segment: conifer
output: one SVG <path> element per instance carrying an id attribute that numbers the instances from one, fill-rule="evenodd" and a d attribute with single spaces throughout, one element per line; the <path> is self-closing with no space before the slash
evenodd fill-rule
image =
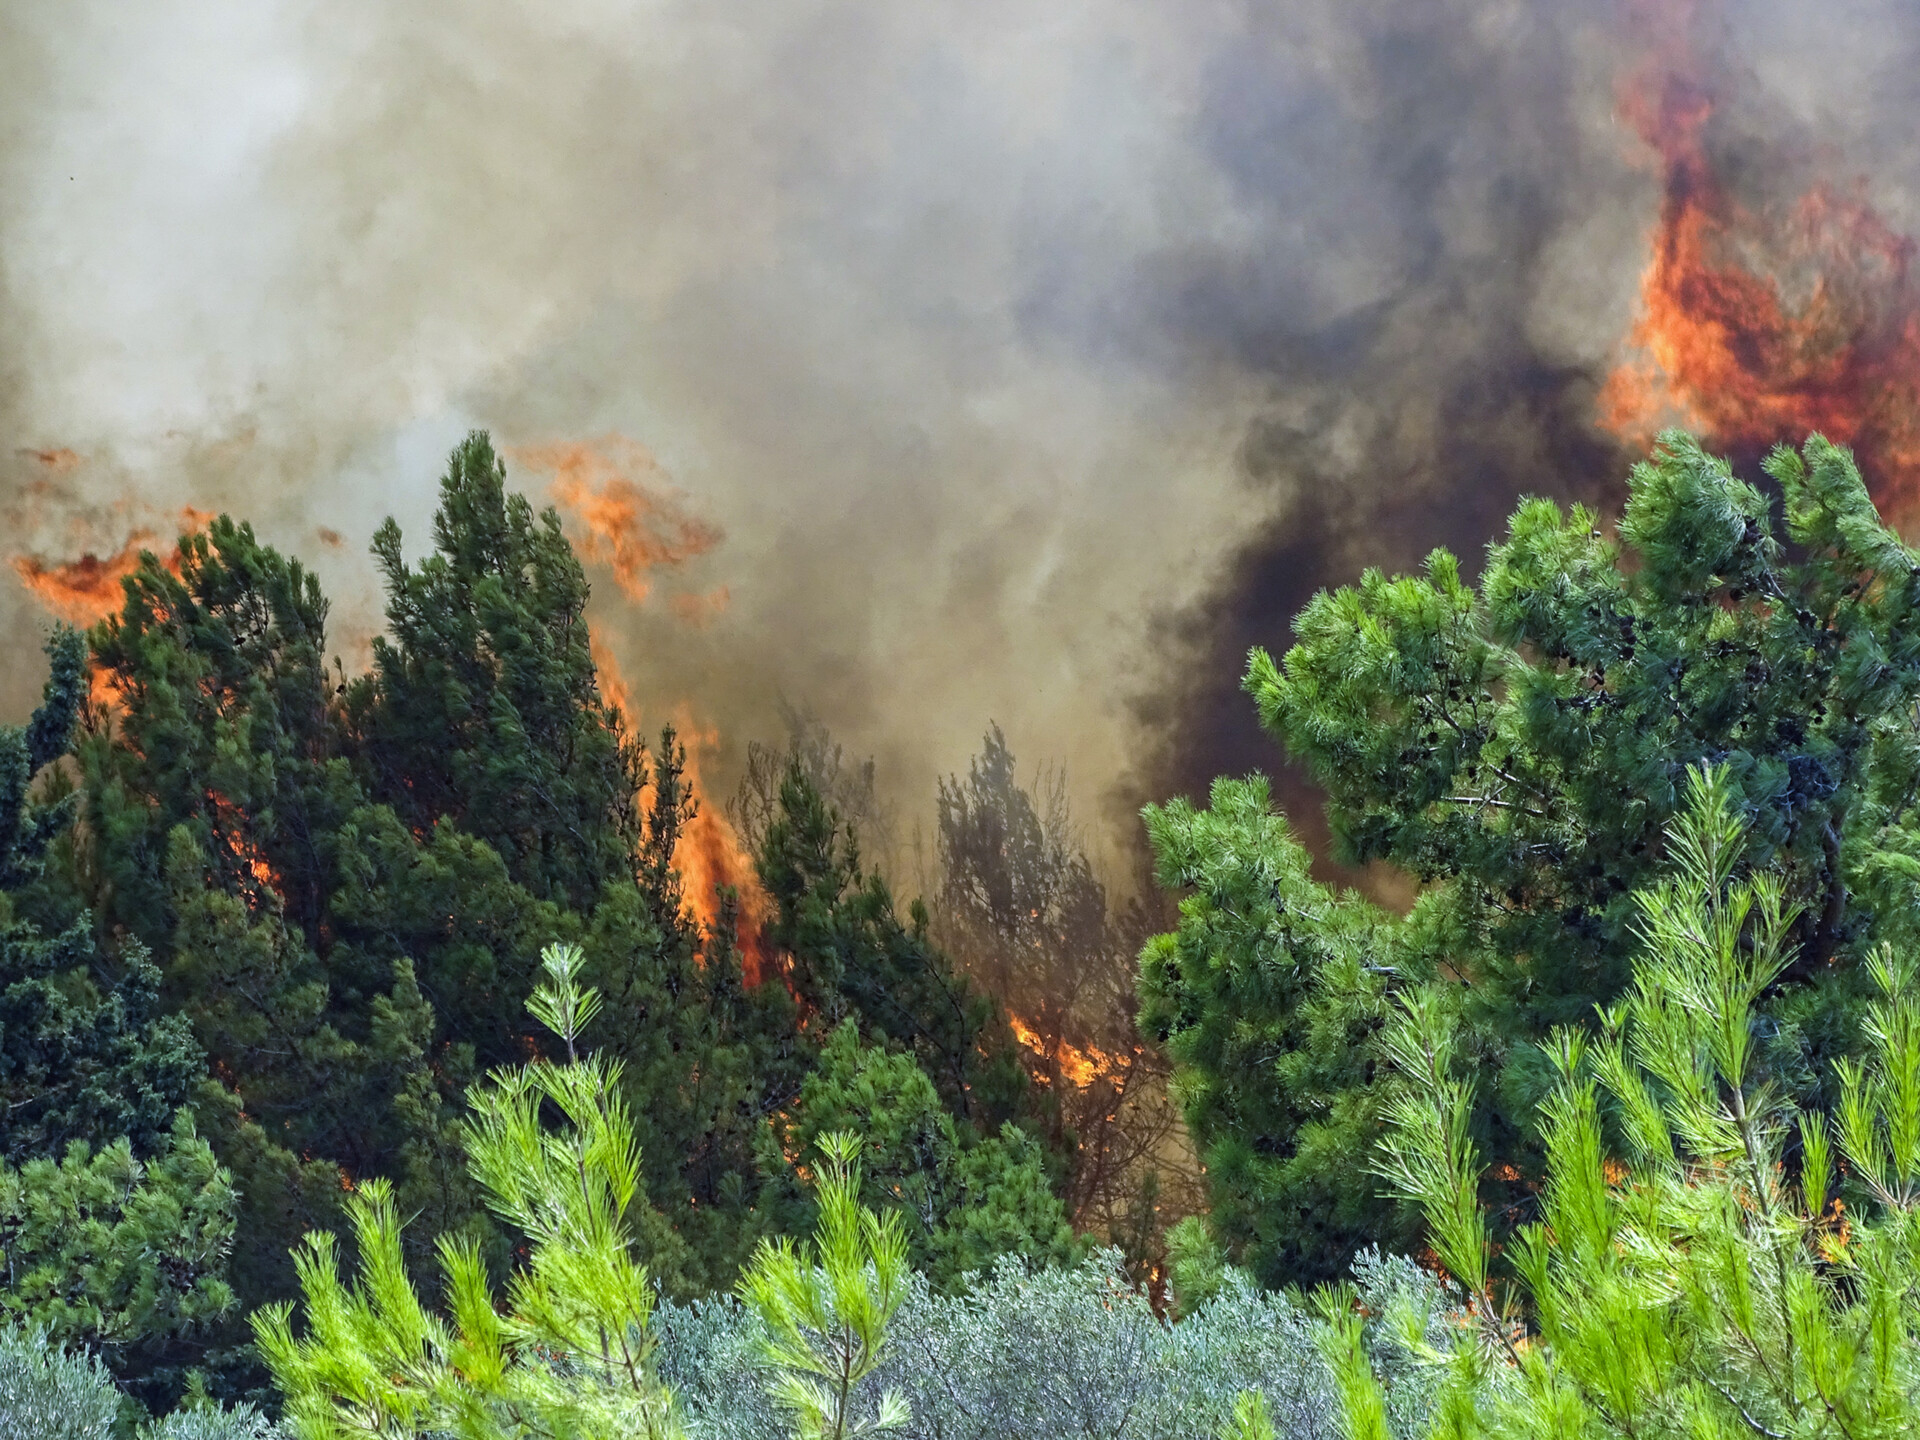
<path id="1" fill-rule="evenodd" d="M 1189 891 L 1178 930 L 1147 949 L 1142 1023 L 1181 1058 L 1183 1090 L 1229 1248 L 1271 1282 L 1335 1276 L 1356 1243 L 1399 1233 L 1350 1158 L 1370 1153 L 1386 1096 L 1376 1067 L 1383 998 L 1443 975 L 1462 981 L 1463 1047 L 1488 1080 L 1474 1090 L 1473 1135 L 1492 1162 L 1483 1187 L 1497 1214 L 1523 1217 L 1543 1162 L 1536 1119 L 1556 1080 L 1536 1042 L 1622 995 L 1635 953 L 1636 894 L 1668 864 L 1663 836 L 1699 763 L 1723 767 L 1743 824 L 1743 864 L 1776 867 L 1795 911 L 1794 958 L 1762 999 L 1772 1040 L 1802 1099 L 1835 1104 L 1832 1061 L 1847 1052 L 1863 989 L 1861 959 L 1876 943 L 1914 944 L 1920 880 L 1920 734 L 1909 718 L 1920 695 L 1920 564 L 1876 513 L 1849 453 L 1818 436 L 1766 459 L 1781 507 L 1684 434 L 1668 433 L 1634 475 L 1616 540 L 1592 511 L 1526 500 L 1489 556 L 1476 593 L 1453 556 L 1436 550 L 1421 577 L 1362 576 L 1359 586 L 1317 596 L 1294 622 L 1297 642 L 1281 661 L 1254 650 L 1245 681 L 1265 725 L 1322 786 L 1340 859 L 1396 867 L 1420 887 L 1405 919 L 1315 884 L 1259 782 L 1227 783 L 1204 815 L 1177 803 L 1147 812 L 1163 882 Z"/>

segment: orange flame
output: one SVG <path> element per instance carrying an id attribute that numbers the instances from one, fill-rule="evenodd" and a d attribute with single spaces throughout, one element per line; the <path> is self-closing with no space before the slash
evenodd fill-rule
<path id="1" fill-rule="evenodd" d="M 1017 1042 L 1041 1059 L 1050 1062 L 1062 1077 L 1079 1089 L 1087 1089 L 1096 1079 L 1113 1074 L 1122 1068 L 1124 1057 L 1104 1051 L 1090 1045 L 1082 1049 L 1063 1039 L 1050 1044 L 1021 1017 L 1009 1013 L 1008 1022 Z M 1043 1070 L 1033 1077 L 1040 1083 L 1051 1083 L 1051 1074 Z"/>
<path id="2" fill-rule="evenodd" d="M 631 728 L 639 714 L 631 691 L 606 640 L 604 633 L 598 625 L 589 622 L 588 630 L 590 654 L 601 693 L 607 703 L 622 714 Z"/>
<path id="3" fill-rule="evenodd" d="M 688 904 L 710 931 L 719 921 L 719 889 L 732 886 L 738 897 L 734 937 L 740 951 L 745 984 L 755 987 L 776 973 L 777 967 L 764 938 L 765 900 L 752 859 L 722 809 L 704 798 L 695 816 L 684 829 L 676 855 Z M 699 726 L 685 704 L 675 707 L 674 724 L 686 751 L 685 779 L 695 796 L 702 795 L 700 756 L 718 745 L 718 730 Z"/>
<path id="4" fill-rule="evenodd" d="M 1598 399 L 1600 423 L 1621 438 L 1641 444 L 1664 424 L 1683 424 L 1723 447 L 1757 450 L 1816 431 L 1855 449 L 1882 508 L 1895 518 L 1920 513 L 1920 299 L 1908 277 L 1915 242 L 1894 230 L 1858 193 L 1819 183 L 1789 206 L 1750 207 L 1733 198 L 1715 171 L 1705 138 L 1714 100 L 1682 67 L 1646 72 L 1628 87 L 1622 107 L 1662 165 L 1664 196 L 1641 289 L 1641 312 L 1628 338 L 1630 356 L 1609 375 Z"/>
<path id="5" fill-rule="evenodd" d="M 53 562 L 36 555 L 14 556 L 11 563 L 21 580 L 47 611 L 75 625 L 91 625 L 118 608 L 122 595 L 120 581 L 138 567 L 140 551 L 151 546 L 151 532 L 136 532 L 121 549 L 104 558 L 89 552 L 72 561 Z"/>
<path id="6" fill-rule="evenodd" d="M 252 882 L 253 890 L 249 898 L 256 908 L 263 904 L 269 892 L 281 899 L 285 898 L 285 886 L 283 878 L 260 852 L 249 836 L 251 817 L 228 797 L 216 791 L 208 791 L 206 798 L 211 811 L 216 842 Z"/>
<path id="7" fill-rule="evenodd" d="M 118 549 L 103 557 L 90 549 L 72 560 L 55 560 L 33 552 L 11 556 L 11 564 L 25 586 L 48 612 L 75 625 L 88 626 L 119 609 L 124 594 L 121 581 L 138 568 L 141 553 L 152 548 L 158 532 L 144 526 L 132 529 Z M 180 532 L 201 530 L 214 519 L 212 513 L 185 506 L 178 515 Z M 177 548 L 166 557 L 167 567 L 178 575 L 180 565 Z"/>
<path id="8" fill-rule="evenodd" d="M 738 895 L 734 938 L 740 951 L 745 984 L 756 987 L 779 970 L 764 937 L 765 901 L 752 860 L 723 811 L 704 798 L 700 769 L 701 754 L 717 745 L 718 731 L 696 723 L 689 705 L 675 705 L 671 718 L 686 753 L 684 779 L 690 791 L 701 800 L 698 812 L 682 831 L 675 855 L 686 905 L 710 933 L 720 924 L 719 888 L 732 886 Z M 640 710 L 600 627 L 589 623 L 589 644 L 604 699 L 634 725 Z"/>
<path id="9" fill-rule="evenodd" d="M 724 537 L 721 528 L 684 510 L 679 500 L 664 484 L 664 472 L 643 446 L 612 433 L 593 440 L 520 448 L 511 452 L 521 463 L 553 475 L 549 490 L 582 530 L 577 548 L 588 559 L 608 566 L 621 590 L 633 601 L 645 601 L 651 589 L 654 569 L 674 569 L 713 549 Z M 708 612 L 725 606 L 725 590 L 708 597 L 688 597 L 691 609 L 675 601 L 684 618 L 704 618 Z M 660 477 L 651 485 L 634 476 Z"/>

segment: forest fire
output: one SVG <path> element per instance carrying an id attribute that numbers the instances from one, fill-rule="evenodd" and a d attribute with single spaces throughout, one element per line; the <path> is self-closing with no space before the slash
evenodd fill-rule
<path id="1" fill-rule="evenodd" d="M 578 525 L 577 549 L 585 559 L 606 565 L 624 594 L 637 603 L 645 600 L 652 589 L 654 570 L 676 568 L 714 548 L 725 536 L 719 526 L 686 512 L 663 484 L 645 484 L 634 476 L 665 477 L 646 448 L 620 435 L 607 435 L 596 439 L 520 448 L 510 452 L 524 464 L 551 475 L 550 492 Z M 715 605 L 712 597 L 694 597 L 691 609 Z M 675 608 L 685 614 L 689 607 L 678 600 Z M 724 606 L 725 590 L 716 593 Z"/>
<path id="2" fill-rule="evenodd" d="M 1641 313 L 1628 338 L 1630 357 L 1609 375 L 1598 399 L 1604 428 L 1637 445 L 1668 423 L 1693 429 L 1718 446 L 1756 452 L 1815 430 L 1855 449 L 1876 499 L 1895 522 L 1920 520 L 1920 302 L 1909 277 L 1915 242 L 1894 230 L 1857 190 L 1821 182 L 1789 204 L 1748 204 L 1737 198 L 1716 168 L 1706 137 L 1715 104 L 1709 92 L 1681 72 L 1645 73 L 1627 88 L 1622 109 L 1663 167 L 1664 194 L 1641 291 Z"/>
<path id="3" fill-rule="evenodd" d="M 552 476 L 549 489 L 573 523 L 575 548 L 584 559 L 607 566 L 622 593 L 634 603 L 644 602 L 652 592 L 655 570 L 678 568 L 715 548 L 725 536 L 719 526 L 687 512 L 664 485 L 644 483 L 635 476 L 664 477 L 646 448 L 618 434 L 594 439 L 518 448 L 510 452 L 521 463 Z M 717 745 L 717 732 L 696 722 L 687 704 L 672 706 L 671 720 L 686 753 L 684 779 L 700 806 L 681 834 L 675 857 L 687 906 L 710 932 L 722 923 L 721 892 L 730 887 L 738 898 L 732 922 L 747 984 L 758 984 L 776 969 L 762 937 L 763 902 L 752 862 L 721 808 L 705 796 L 700 767 L 702 754 Z M 603 696 L 638 731 L 642 712 L 600 625 L 589 623 L 590 645 Z M 724 587 L 706 595 L 684 593 L 672 596 L 672 612 L 685 623 L 701 625 L 725 607 L 728 593 Z"/>
<path id="4" fill-rule="evenodd" d="M 83 548 L 77 558 L 59 559 L 29 550 L 16 553 L 9 558 L 14 572 L 44 610 L 62 621 L 85 629 L 118 610 L 124 598 L 123 580 L 138 568 L 142 554 L 152 550 L 163 531 L 157 522 L 130 526 L 118 547 L 103 555 L 93 548 Z M 90 698 L 95 707 L 112 706 L 118 698 L 109 675 L 93 666 L 89 684 Z M 59 474 L 82 463 L 73 451 L 33 451 L 33 455 L 50 473 Z M 214 518 L 213 513 L 188 506 L 178 511 L 176 535 L 204 529 Z M 177 544 L 163 553 L 166 567 L 178 575 L 180 562 Z M 30 486 L 26 497 L 31 499 L 43 492 Z M 23 517 L 11 517 L 18 526 Z"/>
<path id="5" fill-rule="evenodd" d="M 687 903 L 710 931 L 721 922 L 721 892 L 729 886 L 738 897 L 732 924 L 746 984 L 753 987 L 774 975 L 779 968 L 764 939 L 765 903 L 753 861 L 721 808 L 705 795 L 700 768 L 701 754 L 718 744 L 718 730 L 697 725 L 688 706 L 677 706 L 673 722 L 686 754 L 684 777 L 690 791 L 699 801 L 698 811 L 684 829 L 676 855 Z"/>
<path id="6" fill-rule="evenodd" d="M 1062 1038 L 1051 1044 L 1019 1016 L 1009 1014 L 1008 1022 L 1017 1042 L 1046 1062 L 1065 1079 L 1080 1090 L 1090 1087 L 1096 1079 L 1113 1074 L 1122 1067 L 1125 1057 L 1108 1053 L 1090 1045 L 1083 1050 Z M 1041 1083 L 1051 1083 L 1052 1075 L 1044 1071 L 1035 1077 Z"/>
<path id="7" fill-rule="evenodd" d="M 286 893 L 284 879 L 264 856 L 250 837 L 251 818 L 243 808 L 218 791 L 207 791 L 205 799 L 211 819 L 215 842 L 224 853 L 233 872 L 242 877 L 241 888 L 256 911 L 267 905 L 269 895 L 284 901 Z"/>
<path id="8" fill-rule="evenodd" d="M 699 757 L 717 743 L 717 731 L 697 725 L 688 706 L 676 706 L 671 720 L 686 754 L 684 778 L 691 793 L 699 800 L 699 809 L 683 831 L 675 855 L 686 905 L 711 933 L 721 922 L 720 889 L 731 886 L 739 898 L 732 925 L 747 985 L 757 985 L 778 969 L 763 937 L 764 902 L 752 861 L 723 811 L 704 796 Z M 591 651 L 602 695 L 632 729 L 637 726 L 639 710 L 601 627 L 589 624 Z"/>
<path id="9" fill-rule="evenodd" d="M 89 552 L 72 561 L 56 562 L 37 555 L 14 556 L 11 560 L 17 576 L 47 611 L 75 625 L 90 625 L 116 609 L 122 596 L 120 580 L 137 568 L 140 553 L 153 538 L 150 532 L 138 532 L 120 549 L 104 558 Z"/>
<path id="10" fill-rule="evenodd" d="M 88 549 L 72 560 L 57 560 L 32 552 L 13 555 L 10 562 L 22 582 L 48 612 L 76 626 L 90 626 L 119 608 L 123 598 L 121 581 L 137 569 L 143 552 L 152 550 L 160 532 L 152 526 L 140 526 L 129 530 L 120 546 L 105 556 Z M 178 516 L 178 532 L 189 533 L 205 528 L 215 516 L 210 512 L 184 506 Z M 168 551 L 165 564 L 177 574 L 179 565 L 176 548 Z"/>

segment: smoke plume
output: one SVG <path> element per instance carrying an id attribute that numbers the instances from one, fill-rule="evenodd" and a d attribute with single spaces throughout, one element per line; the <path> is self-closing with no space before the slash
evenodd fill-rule
<path id="1" fill-rule="evenodd" d="M 775 733 L 781 697 L 813 710 L 919 814 L 994 718 L 1023 755 L 1064 759 L 1083 813 L 1109 813 L 1115 854 L 1131 845 L 1130 805 L 1277 759 L 1236 688 L 1248 644 L 1285 645 L 1289 616 L 1315 588 L 1446 545 L 1473 556 L 1522 492 L 1614 500 L 1642 420 L 1690 416 L 1743 454 L 1809 414 L 1907 442 L 1885 401 L 1807 409 L 1790 379 L 1760 424 L 1706 405 L 1721 370 L 1693 370 L 1647 319 L 1694 292 L 1648 280 L 1681 169 L 1713 177 L 1703 266 L 1764 274 L 1791 332 L 1835 257 L 1869 232 L 1887 248 L 1845 292 L 1868 364 L 1819 370 L 1828 388 L 1896 383 L 1920 165 L 1909 125 L 1920 18 L 1890 0 L 1678 6 L 1605 1 L 1093 0 L 1044 7 L 988 0 L 334 4 L 23 2 L 0 9 L 0 509 L 5 521 L 3 707 L 29 704 L 46 575 L 76 563 L 97 579 L 193 510 L 230 510 L 322 571 L 349 664 L 381 619 L 365 545 L 387 513 L 424 549 L 443 453 L 472 425 L 493 429 L 523 490 L 562 506 L 596 580 L 595 619 L 643 727 L 683 714 L 717 731 L 704 775 L 723 792 L 751 737 Z M 1795 248 L 1792 209 L 1820 187 L 1875 225 Z M 1636 98 L 1687 92 L 1708 102 L 1683 134 L 1649 126 Z"/>

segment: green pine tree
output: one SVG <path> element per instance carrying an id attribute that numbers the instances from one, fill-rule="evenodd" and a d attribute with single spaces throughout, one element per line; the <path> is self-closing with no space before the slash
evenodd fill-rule
<path id="1" fill-rule="evenodd" d="M 854 1440 L 899 1429 L 911 1417 L 897 1393 L 884 1391 L 872 1416 L 859 1418 L 855 1392 L 885 1359 L 888 1324 L 906 1296 L 907 1248 L 897 1210 L 881 1214 L 860 1204 L 859 1139 L 848 1132 L 820 1136 L 818 1149 L 822 1162 L 816 1185 L 818 1223 L 811 1245 L 784 1239 L 764 1243 L 741 1282 L 740 1293 L 765 1326 L 761 1349 L 772 1399 L 792 1417 L 795 1440 Z"/>
<path id="2" fill-rule="evenodd" d="M 448 818 L 501 856 L 512 879 L 536 896 L 584 913 L 610 880 L 632 876 L 643 776 L 638 747 L 628 743 L 599 691 L 584 613 L 590 587 L 552 508 L 536 516 L 526 499 L 505 489 L 505 470 L 484 433 L 474 432 L 451 455 L 434 524 L 435 551 L 416 568 L 405 563 L 399 529 L 390 519 L 375 536 L 374 552 L 387 580 L 389 634 L 374 640 L 374 672 L 350 686 L 347 705 L 372 797 L 390 806 L 418 834 Z"/>
<path id="3" fill-rule="evenodd" d="M 78 800 L 69 793 L 50 804 L 36 803 L 32 791 L 36 777 L 66 752 L 86 693 L 86 654 L 84 640 L 72 630 L 62 626 L 53 633 L 45 647 L 50 663 L 41 701 L 25 727 L 0 726 L 0 891 L 14 890 L 40 873 L 49 844 L 70 820 Z"/>
<path id="4" fill-rule="evenodd" d="M 48 873 L 49 852 L 61 847 L 80 797 L 52 766 L 67 750 L 85 693 L 85 645 L 78 633 L 62 628 L 48 642 L 50 669 L 41 704 L 25 727 L 0 727 L 0 1103 L 0 1157 L 15 1164 L 30 1157 L 62 1154 L 73 1140 L 100 1146 L 125 1137 L 139 1158 L 151 1157 L 168 1143 L 176 1109 L 188 1100 L 203 1062 L 186 1023 L 158 1012 L 159 972 L 138 942 L 127 943 L 114 964 L 97 947 L 92 920 Z"/>
<path id="5" fill-rule="evenodd" d="M 855 1021 L 837 1026 L 793 1105 L 768 1133 L 767 1169 L 786 1178 L 767 1197 L 780 1231 L 794 1235 L 808 1229 L 817 1204 L 800 1183 L 800 1173 L 829 1165 L 828 1138 L 843 1133 L 859 1135 L 862 1147 L 860 1201 L 879 1213 L 900 1215 L 909 1260 L 938 1286 L 951 1287 L 1003 1254 L 1018 1254 L 1040 1263 L 1071 1263 L 1080 1253 L 1063 1206 L 1050 1186 L 1044 1153 L 1035 1139 L 1010 1122 L 986 1137 L 956 1122 L 911 1054 L 862 1044 Z"/>
<path id="6" fill-rule="evenodd" d="M 1393 1104 L 1379 1173 L 1422 1210 L 1433 1249 L 1465 1299 L 1469 1318 L 1447 1350 L 1434 1348 L 1417 1322 L 1403 1326 L 1405 1344 L 1445 1373 L 1429 1434 L 1450 1439 L 1568 1435 L 1603 1437 L 1897 1436 L 1920 1424 L 1920 972 L 1888 946 L 1867 965 L 1879 995 L 1866 1009 L 1863 1056 L 1838 1067 L 1835 1120 L 1799 1106 L 1768 1052 L 1759 1003 L 1805 943 L 1790 865 L 1750 871 L 1751 831 L 1733 769 L 1695 770 L 1686 807 L 1668 830 L 1671 877 L 1634 894 L 1642 944 L 1621 1000 L 1605 1010 L 1598 1034 L 1562 1027 L 1543 1046 L 1554 1080 L 1542 1121 L 1547 1162 L 1537 1217 L 1500 1246 L 1477 1192 L 1482 1157 L 1471 1135 L 1474 1080 L 1462 1065 L 1457 998 L 1432 989 L 1405 996 L 1384 1047 L 1408 1088 Z M 1327 1351 L 1344 1394 L 1348 1434 L 1386 1439 L 1387 1399 L 1358 1342 L 1363 1322 L 1343 1294 L 1329 1294 Z"/>
<path id="7" fill-rule="evenodd" d="M 360 1176 L 391 1175 L 407 1199 L 451 1227 L 462 1202 L 477 1219 L 470 1190 L 446 1179 L 456 1143 L 447 1106 L 478 1069 L 524 1056 L 522 1010 L 541 937 L 583 923 L 515 884 L 495 850 L 445 819 L 416 832 L 366 792 L 358 740 L 324 662 L 326 603 L 312 577 L 224 517 L 183 543 L 171 567 L 148 555 L 127 582 L 127 604 L 93 633 L 94 657 L 118 703 L 82 740 L 78 752 L 89 821 L 83 860 L 71 867 L 106 937 L 150 944 L 163 976 L 163 1004 L 191 1026 L 219 1085 L 201 1099 L 206 1132 L 241 1179 L 248 1214 L 234 1275 L 251 1302 L 284 1292 L 293 1279 L 284 1255 L 296 1235 L 332 1219 L 344 1186 Z"/>
<path id="8" fill-rule="evenodd" d="M 1385 1019 L 1390 979 L 1411 960 L 1420 968 L 1412 921 L 1402 930 L 1370 904 L 1312 881 L 1309 855 L 1272 807 L 1266 780 L 1217 780 L 1208 809 L 1198 811 L 1180 799 L 1148 811 L 1147 826 L 1163 886 L 1190 892 L 1181 904 L 1178 930 L 1151 940 L 1141 955 L 1142 1029 L 1164 1039 L 1175 1068 L 1176 1090 L 1207 1167 L 1211 1231 L 1267 1283 L 1327 1280 L 1345 1273 L 1351 1255 L 1369 1243 L 1404 1239 L 1408 1224 L 1353 1168 L 1378 1133 L 1371 1041 Z"/>
<path id="9" fill-rule="evenodd" d="M 0 1260 L 6 1283 L 0 1290 L 0 1316 L 40 1331 L 58 1344 L 84 1348 L 105 1359 L 121 1379 L 162 1402 L 180 1393 L 183 1367 L 204 1360 L 204 1345 L 235 1306 L 226 1268 L 237 1221 L 233 1183 L 182 1110 L 166 1140 L 149 1158 L 138 1158 L 125 1138 L 96 1147 L 75 1139 L 60 1157 L 40 1156 L 15 1166 L 0 1162 Z"/>
<path id="10" fill-rule="evenodd" d="M 1863 949 L 1880 940 L 1913 943 L 1920 875 L 1920 733 L 1910 721 L 1920 690 L 1920 565 L 1876 514 L 1849 454 L 1818 437 L 1765 463 L 1784 500 L 1785 537 L 1778 537 L 1767 496 L 1681 434 L 1668 434 L 1634 478 L 1616 542 L 1589 511 L 1526 501 L 1489 557 L 1477 594 L 1450 555 L 1435 551 L 1423 577 L 1364 576 L 1358 587 L 1316 597 L 1296 621 L 1297 643 L 1279 663 L 1256 649 L 1246 678 L 1265 725 L 1327 790 L 1329 822 L 1342 859 L 1396 865 L 1423 887 L 1404 921 L 1316 886 L 1257 783 L 1223 788 L 1204 817 L 1178 805 L 1147 812 L 1164 880 L 1191 890 L 1177 933 L 1150 946 L 1142 979 L 1143 1024 L 1174 1050 L 1226 1240 L 1270 1282 L 1335 1274 L 1362 1237 L 1392 1238 L 1394 1221 L 1350 1157 L 1366 1155 L 1382 1124 L 1374 1047 L 1383 995 L 1442 974 L 1463 980 L 1463 1041 L 1491 1082 L 1475 1089 L 1474 1136 L 1493 1162 L 1483 1184 L 1497 1214 L 1524 1216 L 1542 1160 L 1534 1121 L 1554 1079 L 1535 1042 L 1619 996 L 1631 973 L 1635 892 L 1658 876 L 1689 766 L 1725 766 L 1745 821 L 1746 862 L 1778 866 L 1796 909 L 1795 959 L 1765 998 L 1775 1039 L 1808 1099 L 1833 1103 L 1830 1062 L 1850 1044 Z"/>
<path id="11" fill-rule="evenodd" d="M 831 1025 L 852 1017 L 865 1034 L 912 1053 L 953 1115 L 986 1134 L 1029 1115 L 1044 1134 L 1043 1104 L 1030 1091 L 1009 1030 L 994 1001 L 973 986 L 932 941 L 926 907 L 916 902 L 904 923 L 883 878 L 863 872 L 855 837 L 794 762 L 781 785 L 779 814 L 768 824 L 758 860 L 759 877 L 774 908 L 767 939 L 793 959 L 788 981 L 803 1009 Z"/>
<path id="12" fill-rule="evenodd" d="M 645 1197 L 630 1111 L 622 1100 L 617 1063 L 576 1048 L 601 999 L 579 983 L 580 951 L 555 945 L 543 954 L 547 978 L 527 1008 L 560 1041 L 567 1058 L 499 1070 L 470 1092 L 465 1138 L 470 1167 L 491 1208 L 530 1242 L 499 1306 L 478 1244 L 443 1234 L 436 1245 L 447 1280 L 448 1316 L 437 1315 L 419 1298 L 403 1259 L 402 1225 L 386 1182 L 372 1181 L 349 1202 L 361 1267 L 357 1281 L 342 1283 L 332 1233 L 310 1234 L 298 1256 L 306 1333 L 296 1335 L 291 1304 L 269 1307 L 254 1318 L 255 1334 L 286 1400 L 286 1423 L 303 1440 L 341 1440 L 354 1435 L 458 1434 L 480 1440 L 563 1435 L 585 1440 L 665 1439 L 679 1434 L 671 1396 L 653 1374 L 650 1325 L 654 1291 L 645 1258 L 666 1231 Z M 547 1106 L 561 1119 L 556 1127 L 542 1121 Z"/>

